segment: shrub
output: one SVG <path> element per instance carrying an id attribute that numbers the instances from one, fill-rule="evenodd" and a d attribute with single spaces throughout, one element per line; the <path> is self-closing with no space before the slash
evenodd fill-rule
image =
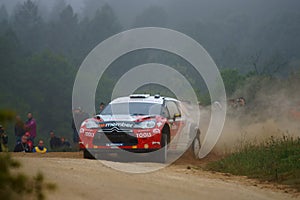
<path id="1" fill-rule="evenodd" d="M 34 199 L 41 200 L 45 199 L 44 189 L 49 190 L 54 190 L 56 187 L 53 183 L 44 183 L 44 176 L 39 172 L 35 177 L 31 178 L 20 172 L 17 170 L 22 166 L 19 162 L 11 158 L 10 154 L 1 154 L 0 157 L 0 199 L 12 200 L 16 199 L 20 200 L 21 199 Z"/>

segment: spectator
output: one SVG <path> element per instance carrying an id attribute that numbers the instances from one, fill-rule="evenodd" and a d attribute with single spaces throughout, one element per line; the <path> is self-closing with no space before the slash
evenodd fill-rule
<path id="1" fill-rule="evenodd" d="M 61 147 L 62 151 L 64 151 L 65 152 L 70 150 L 71 149 L 71 145 L 70 144 L 65 138 L 66 137 L 61 137 Z"/>
<path id="2" fill-rule="evenodd" d="M 27 119 L 25 127 L 26 129 L 30 134 L 30 138 L 29 138 L 32 142 L 34 145 L 34 140 L 36 136 L 36 122 L 31 112 L 30 111 L 27 115 L 28 121 Z"/>
<path id="3" fill-rule="evenodd" d="M 101 101 L 99 108 L 99 114 L 102 112 L 105 107 L 105 104 L 102 102 Z"/>
<path id="4" fill-rule="evenodd" d="M 60 138 L 56 137 L 54 131 L 50 131 L 50 146 L 51 150 L 56 151 L 61 147 L 61 142 Z"/>
<path id="5" fill-rule="evenodd" d="M 87 113 L 83 112 L 80 107 L 78 108 L 73 110 L 72 128 L 73 130 L 73 140 L 74 144 L 79 144 L 79 136 L 78 131 L 80 128 L 82 122 L 89 117 Z"/>
<path id="6" fill-rule="evenodd" d="M 16 139 L 16 144 L 17 144 L 21 142 L 21 138 L 25 133 L 25 127 L 24 123 L 21 119 L 19 115 L 17 115 L 16 118 L 16 122 L 14 128 L 15 135 Z"/>
<path id="7" fill-rule="evenodd" d="M 23 137 L 22 135 L 21 142 L 16 145 L 14 149 L 14 152 L 31 152 L 32 150 L 29 145 L 27 136 L 24 135 Z"/>
<path id="8" fill-rule="evenodd" d="M 0 125 L 0 152 L 8 152 L 8 148 L 7 144 L 8 142 L 8 138 L 7 134 L 6 134 L 4 129 L 2 125 Z"/>
<path id="9" fill-rule="evenodd" d="M 30 138 L 30 134 L 31 133 L 27 132 L 24 134 L 27 138 L 27 143 L 30 149 L 31 152 L 33 148 L 33 144 L 32 141 L 28 138 Z"/>
<path id="10" fill-rule="evenodd" d="M 43 140 L 39 140 L 38 146 L 36 146 L 33 150 L 33 152 L 41 153 L 45 153 L 49 151 L 47 149 L 44 145 L 44 141 Z"/>
<path id="11" fill-rule="evenodd" d="M 246 101 L 244 97 L 239 97 L 237 100 L 238 104 L 240 107 L 244 107 L 246 105 Z"/>

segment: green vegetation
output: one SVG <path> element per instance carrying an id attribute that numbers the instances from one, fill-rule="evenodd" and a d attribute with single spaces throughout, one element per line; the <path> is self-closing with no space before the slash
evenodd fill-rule
<path id="1" fill-rule="evenodd" d="M 284 136 L 281 138 L 276 138 L 272 137 L 258 145 L 253 144 L 249 144 L 245 145 L 235 153 L 232 154 L 218 161 L 213 162 L 208 164 L 207 169 L 210 170 L 227 173 L 230 173 L 234 175 L 241 175 L 246 176 L 250 178 L 256 178 L 263 181 L 267 181 L 290 185 L 296 188 L 300 192 L 300 138 L 295 138 Z"/>
<path id="2" fill-rule="evenodd" d="M 55 191 L 56 185 L 49 183 L 44 183 L 44 177 L 41 173 L 37 173 L 33 178 L 29 177 L 22 173 L 17 170 L 21 167 L 20 163 L 15 160 L 11 158 L 9 154 L 1 154 L 0 157 L 0 199 L 12 200 L 16 199 L 20 200 L 21 199 L 34 199 L 41 200 L 45 199 L 45 190 Z"/>
<path id="3" fill-rule="evenodd" d="M 239 87 L 243 86 L 244 83 L 246 78 L 242 75 L 241 75 L 239 71 L 235 69 L 223 69 L 221 72 L 221 74 L 224 84 L 226 92 L 227 95 L 229 96 L 233 95 L 233 94 L 237 89 Z"/>
<path id="4" fill-rule="evenodd" d="M 18 171 L 22 165 L 17 161 L 12 159 L 10 155 L 2 153 L 0 156 L 0 199 L 12 200 L 16 199 L 20 200 L 21 199 L 34 199 L 41 200 L 45 199 L 44 190 L 49 190 L 51 191 L 56 189 L 56 185 L 49 183 L 44 183 L 44 177 L 42 173 L 37 173 L 35 177 L 31 178 L 22 173 Z M 11 121 L 15 118 L 15 113 L 9 110 L 0 110 L 0 123 L 6 123 Z"/>
<path id="5" fill-rule="evenodd" d="M 289 3 L 279 1 L 275 4 L 251 2 L 251 9 L 229 1 L 226 6 L 210 1 L 190 1 L 186 3 L 176 0 L 163 3 L 158 2 L 153 4 L 146 1 L 142 2 L 135 0 L 131 3 L 126 1 L 106 2 L 94 0 L 82 1 L 82 10 L 77 10 L 74 1 L 57 0 L 49 1 L 39 1 L 27 0 L 19 2 L 7 0 L 0 4 L 0 71 L 1 77 L 0 92 L 0 109 L 12 109 L 26 121 L 26 112 L 31 111 L 37 121 L 38 137 L 48 141 L 50 130 L 54 129 L 57 136 L 64 136 L 70 141 L 72 137 L 71 123 L 72 113 L 72 91 L 76 73 L 84 59 L 92 49 L 105 39 L 117 33 L 135 27 L 148 27 L 155 26 L 171 28 L 191 36 L 205 48 L 219 67 L 225 84 L 227 95 L 231 98 L 242 96 L 246 98 L 248 106 L 254 98 L 260 86 L 270 80 L 262 81 L 261 76 L 273 77 L 278 74 L 283 79 L 289 79 L 290 72 L 299 70 L 300 57 L 299 22 L 299 2 Z M 186 77 L 195 90 L 202 105 L 210 105 L 210 99 L 205 82 L 191 64 L 179 56 L 169 52 L 151 49 L 144 49 L 131 52 L 116 59 L 104 73 L 99 82 L 95 100 L 96 108 L 100 102 L 109 103 L 113 89 L 119 78 L 135 66 L 147 63 L 160 63 L 172 67 Z M 151 85 L 147 87 L 138 88 L 141 92 L 171 96 L 174 94 L 166 88 Z M 5 124 L 6 131 L 9 136 L 9 148 L 13 148 L 14 143 L 13 124 Z M 90 105 L 75 105 L 80 107 L 91 115 Z M 94 82 L 95 78 L 88 74 L 86 78 L 86 83 Z M 181 87 L 180 81 L 171 78 L 176 87 Z M 220 14 L 211 16 L 213 10 Z M 227 8 L 238 7 L 228 12 Z M 181 14 L 184 10 L 189 10 L 189 13 Z M 187 90 L 179 88 L 183 93 Z M 244 85 L 249 85 L 247 89 Z"/>
<path id="6" fill-rule="evenodd" d="M 10 110 L 0 109 L 0 123 L 6 122 L 7 121 L 11 121 L 15 118 L 15 114 L 14 112 Z"/>

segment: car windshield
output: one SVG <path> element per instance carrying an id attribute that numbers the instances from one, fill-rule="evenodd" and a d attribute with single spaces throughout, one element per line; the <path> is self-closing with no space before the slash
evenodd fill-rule
<path id="1" fill-rule="evenodd" d="M 131 102 L 127 103 L 119 103 L 109 104 L 101 113 L 101 115 L 160 115 L 162 106 L 161 104 L 153 103 L 132 102 Z"/>

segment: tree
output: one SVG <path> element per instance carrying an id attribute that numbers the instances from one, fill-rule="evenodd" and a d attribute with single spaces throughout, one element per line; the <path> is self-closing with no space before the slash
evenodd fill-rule
<path id="1" fill-rule="evenodd" d="M 288 60 L 282 53 L 276 52 L 270 55 L 269 57 L 265 56 L 263 58 L 261 50 L 250 57 L 250 63 L 253 67 L 253 69 L 252 71 L 257 75 L 273 76 L 278 73 L 288 64 Z"/>
<path id="2" fill-rule="evenodd" d="M 50 49 L 57 53 L 62 54 L 66 56 L 71 60 L 72 58 L 76 58 L 76 50 L 77 52 L 80 47 L 78 45 L 79 41 L 78 40 L 79 36 L 78 17 L 76 13 L 74 13 L 72 6 L 68 5 L 64 7 L 59 15 L 59 19 L 56 21 L 52 22 L 52 27 L 49 31 L 48 37 L 49 39 L 49 43 Z"/>
<path id="3" fill-rule="evenodd" d="M 62 12 L 67 6 L 66 2 L 64 1 L 66 0 L 55 0 L 54 4 L 50 13 L 50 21 L 55 21 L 59 20 L 60 15 Z"/>
<path id="4" fill-rule="evenodd" d="M 166 27 L 167 25 L 167 15 L 166 11 L 162 8 L 158 6 L 151 6 L 146 9 L 140 14 L 136 17 L 135 22 L 133 25 L 135 27 Z"/>
<path id="5" fill-rule="evenodd" d="M 113 35 L 121 31 L 122 28 L 117 17 L 116 16 L 112 8 L 107 4 L 106 4 L 100 8 L 102 9 L 96 11 L 95 16 L 89 21 L 87 21 L 86 28 L 83 32 L 82 38 L 83 38 L 82 42 L 85 42 L 80 47 L 85 46 L 88 52 L 97 45 L 104 40 Z"/>
<path id="6" fill-rule="evenodd" d="M 53 53 L 49 51 L 45 51 L 41 53 L 33 55 L 24 61 L 22 73 L 25 78 L 22 82 L 23 84 L 19 86 L 22 92 L 20 95 L 24 97 L 26 101 L 30 104 L 32 112 L 34 112 L 36 117 L 40 122 L 40 131 L 46 134 L 49 130 L 54 129 L 62 133 L 68 133 L 68 129 L 71 118 L 71 99 L 73 80 L 75 76 L 75 69 L 64 57 Z"/>
<path id="7" fill-rule="evenodd" d="M 84 17 L 87 17 L 88 19 L 92 19 L 95 15 L 97 11 L 97 10 L 101 9 L 101 7 L 105 4 L 103 0 L 84 0 L 83 3 L 84 3 L 83 12 L 82 12 Z"/>
<path id="8" fill-rule="evenodd" d="M 244 81 L 245 81 L 245 77 L 240 74 L 238 70 L 232 69 L 225 69 L 221 71 L 221 74 L 224 84 L 227 96 L 229 96 L 233 95 L 236 90 L 243 85 Z"/>
<path id="9" fill-rule="evenodd" d="M 0 68 L 2 69 L 11 67 L 10 65 L 15 61 L 18 54 L 19 41 L 18 40 L 13 30 L 8 27 L 8 29 L 6 30 L 2 30 L 5 32 L 1 35 L 0 36 L 0 62 L 2 67 Z"/>
<path id="10" fill-rule="evenodd" d="M 21 44 L 26 51 L 31 53 L 35 51 L 39 50 L 43 48 L 42 42 L 43 30 L 43 22 L 38 12 L 38 7 L 35 3 L 30 0 L 26 0 L 23 4 L 18 4 L 16 7 L 13 17 L 13 27 L 19 39 Z"/>
<path id="11" fill-rule="evenodd" d="M 0 22 L 7 21 L 8 19 L 8 13 L 6 8 L 5 5 L 2 5 L 0 9 Z"/>

